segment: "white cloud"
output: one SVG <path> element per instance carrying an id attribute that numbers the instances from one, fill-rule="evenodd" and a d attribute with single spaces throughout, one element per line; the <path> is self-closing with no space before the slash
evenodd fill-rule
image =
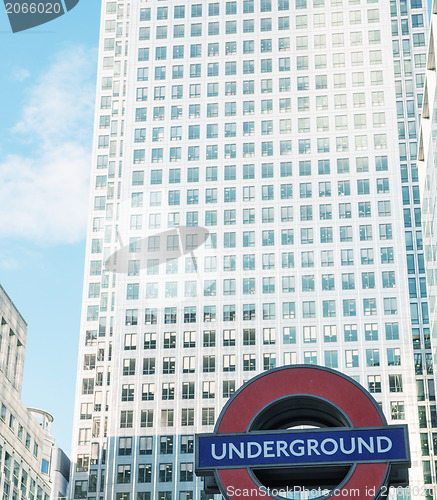
<path id="1" fill-rule="evenodd" d="M 53 62 L 26 92 L 26 105 L 23 109 L 19 120 L 13 129 L 13 141 L 23 153 L 5 155 L 0 160 L 0 238 L 17 237 L 48 245 L 78 241 L 84 236 L 86 228 L 89 186 L 89 176 L 91 169 L 92 124 L 94 107 L 96 51 L 80 47 L 75 47 L 56 54 Z"/>
<path id="2" fill-rule="evenodd" d="M 20 268 L 20 260 L 15 257 L 10 256 L 6 256 L 0 253 L 0 267 L 2 270 L 9 271 L 14 271 Z"/>
<path id="3" fill-rule="evenodd" d="M 20 67 L 17 66 L 13 68 L 12 69 L 9 75 L 9 79 L 13 81 L 20 82 L 21 82 L 25 80 L 31 76 L 30 72 L 27 69 Z"/>

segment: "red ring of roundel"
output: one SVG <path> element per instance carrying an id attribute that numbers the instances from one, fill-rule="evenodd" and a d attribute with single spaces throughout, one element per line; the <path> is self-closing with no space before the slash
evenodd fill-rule
<path id="1" fill-rule="evenodd" d="M 321 397 L 335 404 L 348 416 L 354 427 L 376 427 L 385 425 L 378 410 L 371 399 L 356 385 L 346 378 L 329 370 L 312 367 L 291 367 L 273 371 L 257 378 L 237 394 L 223 413 L 216 432 L 221 433 L 246 432 L 254 416 L 267 405 L 279 398 L 294 394 L 307 394 Z M 354 471 L 347 482 L 335 496 L 344 500 L 372 500 L 381 487 L 388 472 L 388 463 L 373 463 L 371 464 L 357 464 Z M 232 499 L 250 500 L 254 498 L 275 498 L 266 494 L 252 478 L 247 468 L 240 469 L 221 469 L 216 472 L 219 485 L 225 498 Z M 357 498 L 356 492 L 357 488 L 360 493 Z M 246 492 L 252 492 L 249 497 Z"/>

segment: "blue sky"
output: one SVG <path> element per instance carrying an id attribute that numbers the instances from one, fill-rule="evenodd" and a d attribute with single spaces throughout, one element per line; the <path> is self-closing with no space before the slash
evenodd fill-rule
<path id="1" fill-rule="evenodd" d="M 27 406 L 44 408 L 55 416 L 53 431 L 59 446 L 70 452 L 75 389 L 88 197 L 99 29 L 100 0 L 80 0 L 79 4 L 67 14 L 42 26 L 13 35 L 2 2 L 0 8 L 0 43 L 2 55 L 0 62 L 0 104 L 2 109 L 0 126 L 0 282 L 28 323 L 28 329 L 22 398 Z"/>
<path id="2" fill-rule="evenodd" d="M 0 44 L 2 55 L 0 62 L 0 103 L 2 111 L 0 125 L 0 281 L 28 323 L 28 330 L 22 399 L 27 406 L 44 408 L 56 417 L 53 429 L 58 445 L 70 452 L 73 414 L 85 242 L 86 220 L 91 162 L 91 145 L 99 28 L 100 0 L 80 0 L 79 4 L 67 14 L 42 26 L 12 35 L 2 1 L 0 7 Z"/>

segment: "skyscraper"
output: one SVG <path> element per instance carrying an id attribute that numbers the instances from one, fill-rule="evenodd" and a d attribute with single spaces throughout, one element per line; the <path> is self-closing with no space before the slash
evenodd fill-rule
<path id="1" fill-rule="evenodd" d="M 412 454 L 411 484 L 431 483 L 435 477 L 429 425 L 437 427 L 420 228 L 416 138 L 425 70 L 427 14 L 420 0 L 398 2 L 354 0 L 251 0 L 190 3 L 179 1 L 118 1 L 102 3 L 102 14 L 90 213 L 87 243 L 73 450 L 75 463 L 72 498 L 131 500 L 183 500 L 207 498 L 193 474 L 193 434 L 211 429 L 224 403 L 243 382 L 263 370 L 287 364 L 319 364 L 338 369 L 355 378 L 377 398 L 390 422 L 409 422 Z M 421 463 L 421 452 L 431 457 Z"/>

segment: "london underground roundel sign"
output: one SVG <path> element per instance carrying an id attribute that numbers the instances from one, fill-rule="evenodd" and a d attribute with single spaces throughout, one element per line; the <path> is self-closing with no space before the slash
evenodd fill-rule
<path id="1" fill-rule="evenodd" d="M 302 365 L 272 369 L 252 379 L 236 392 L 223 409 L 212 434 L 200 434 L 196 436 L 196 475 L 205 476 L 205 491 L 221 493 L 225 499 L 295 498 L 288 493 L 310 488 L 321 493 L 311 497 L 371 500 L 386 497 L 389 485 L 404 486 L 408 484 L 407 470 L 410 465 L 407 425 L 389 426 L 378 405 L 369 393 L 353 380 L 341 373 L 322 367 Z"/>

